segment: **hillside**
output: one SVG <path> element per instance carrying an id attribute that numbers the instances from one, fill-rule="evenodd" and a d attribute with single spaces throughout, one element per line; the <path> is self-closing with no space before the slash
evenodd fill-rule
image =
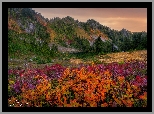
<path id="1" fill-rule="evenodd" d="M 111 30 L 110 28 L 100 24 L 100 23 L 92 19 L 87 20 L 87 22 L 86 23 L 80 22 L 69 16 L 66 17 L 61 19 L 61 18 L 56 17 L 52 19 L 48 20 L 50 19 L 45 18 L 39 13 L 36 12 L 30 8 L 10 8 L 8 12 L 8 28 L 12 30 L 14 30 L 20 33 L 21 31 L 25 33 L 29 33 L 33 34 L 36 33 L 37 35 L 38 28 L 43 29 L 44 27 L 45 32 L 47 32 L 50 36 L 51 41 L 54 41 L 52 40 L 57 38 L 57 37 L 61 39 L 65 38 L 68 39 L 74 39 L 72 38 L 76 35 L 91 41 L 97 38 L 95 37 L 101 36 L 101 37 L 103 41 L 108 40 L 116 40 L 114 39 L 115 37 L 118 41 L 118 36 L 120 41 L 121 38 L 119 37 L 132 37 L 133 33 L 125 29 L 120 30 L 122 31 Z M 146 34 L 145 32 L 141 32 L 141 34 L 145 36 Z"/>
<path id="2" fill-rule="evenodd" d="M 29 54 L 30 58 L 34 56 L 40 56 L 40 58 L 51 58 L 59 56 L 59 54 L 72 52 L 76 53 L 80 52 L 91 53 L 100 53 L 104 54 L 106 53 L 126 51 L 135 50 L 141 50 L 147 48 L 147 32 L 135 32 L 133 33 L 123 28 L 121 31 L 113 30 L 106 26 L 101 24 L 93 19 L 90 19 L 85 22 L 81 22 L 69 16 L 62 18 L 56 17 L 49 20 L 41 15 L 40 13 L 36 12 L 30 8 L 9 8 L 8 13 L 8 46 L 9 46 L 8 50 L 9 58 L 21 58 L 26 59 L 24 54 Z"/>

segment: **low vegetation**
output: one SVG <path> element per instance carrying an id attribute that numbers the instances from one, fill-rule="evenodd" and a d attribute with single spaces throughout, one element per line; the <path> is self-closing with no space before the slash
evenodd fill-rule
<path id="1" fill-rule="evenodd" d="M 8 11 L 8 81 L 8 106 L 11 107 L 146 107 L 147 105 L 147 32 L 139 32 L 133 33 L 124 29 L 120 31 L 112 30 L 108 27 L 104 26 L 92 19 L 87 20 L 87 22 L 80 22 L 68 16 L 64 18 L 45 19 L 42 15 L 29 8 L 9 8 Z"/>

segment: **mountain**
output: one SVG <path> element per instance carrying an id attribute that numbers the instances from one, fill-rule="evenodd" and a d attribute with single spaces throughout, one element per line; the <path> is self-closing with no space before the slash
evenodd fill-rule
<path id="1" fill-rule="evenodd" d="M 104 44 L 102 45 L 109 44 L 107 45 L 112 45 L 112 50 L 109 51 L 125 51 L 133 49 L 146 49 L 147 33 L 145 32 L 132 32 L 127 30 L 123 28 L 121 31 L 110 29 L 109 27 L 102 25 L 98 22 L 93 19 L 86 20 L 88 21 L 86 22 L 81 22 L 69 16 L 62 18 L 57 17 L 50 19 L 43 17 L 40 13 L 36 12 L 30 8 L 9 8 L 8 11 L 8 27 L 9 33 L 8 31 L 9 47 L 9 53 L 14 53 L 18 51 L 27 53 L 29 51 L 38 53 L 38 49 L 40 52 L 46 52 L 51 53 L 46 50 L 52 50 L 50 49 L 52 48 L 48 46 L 53 46 L 55 50 L 57 50 L 55 46 L 59 46 L 67 48 L 72 48 L 77 49 L 80 51 L 88 51 L 93 45 L 99 36 Z M 43 46 L 47 49 L 44 50 L 39 46 Z"/>

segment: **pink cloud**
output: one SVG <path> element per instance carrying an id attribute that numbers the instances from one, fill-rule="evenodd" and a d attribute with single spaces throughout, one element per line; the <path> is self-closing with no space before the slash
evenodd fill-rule
<path id="1" fill-rule="evenodd" d="M 147 9 L 145 8 L 34 8 L 32 9 L 40 13 L 46 18 L 60 17 L 61 18 L 68 16 L 70 16 L 76 20 L 78 19 L 80 21 L 85 22 L 89 19 L 93 19 L 106 26 L 110 27 L 111 29 L 120 30 L 123 28 L 125 28 L 133 32 L 146 31 L 147 27 Z"/>

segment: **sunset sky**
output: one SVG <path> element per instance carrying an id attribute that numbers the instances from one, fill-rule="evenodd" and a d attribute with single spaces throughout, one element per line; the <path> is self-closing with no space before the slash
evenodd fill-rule
<path id="1" fill-rule="evenodd" d="M 147 31 L 147 9 L 145 8 L 31 8 L 34 10 L 39 13 L 40 13 L 46 18 L 51 18 L 58 17 L 62 18 L 68 16 L 70 16 L 76 20 L 78 19 L 78 20 L 82 22 L 86 22 L 89 19 L 93 19 L 99 22 L 101 24 L 110 27 L 111 29 L 120 30 L 124 28 L 132 32 L 136 32 Z"/>

